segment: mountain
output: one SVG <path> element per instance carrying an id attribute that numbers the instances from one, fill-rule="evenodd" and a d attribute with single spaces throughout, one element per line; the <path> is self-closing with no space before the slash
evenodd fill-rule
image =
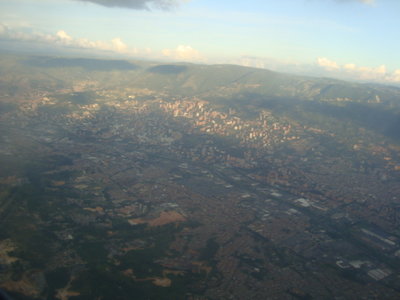
<path id="1" fill-rule="evenodd" d="M 25 79 L 34 85 L 40 79 L 61 82 L 67 86 L 74 80 L 80 80 L 90 78 L 99 81 L 106 86 L 111 86 L 128 84 L 134 87 L 141 87 L 183 95 L 214 96 L 220 95 L 226 97 L 241 93 L 251 93 L 261 95 L 268 98 L 295 98 L 304 100 L 366 102 L 372 103 L 379 102 L 388 105 L 399 105 L 397 100 L 400 95 L 400 89 L 395 87 L 353 83 L 326 78 L 317 78 L 291 75 L 260 69 L 231 65 L 163 64 L 139 61 L 107 60 L 80 58 L 28 57 L 19 57 L 5 54 L 1 59 L 1 69 L 2 81 L 8 76 L 25 74 Z M 18 87 L 18 83 L 14 82 L 14 86 Z"/>
<path id="2" fill-rule="evenodd" d="M 320 119 L 317 126 L 324 126 L 322 119 L 352 122 L 396 139 L 400 139 L 400 130 L 397 130 L 400 123 L 400 88 L 373 84 L 362 84 L 326 78 L 317 78 L 291 75 L 267 70 L 231 65 L 162 64 L 153 62 L 114 60 L 106 60 L 83 58 L 42 57 L 36 56 L 28 57 L 5 55 L 0 60 L 0 86 L 2 94 L 11 95 L 19 95 L 33 88 L 38 90 L 71 89 L 79 81 L 89 81 L 100 88 L 143 88 L 175 96 L 194 96 L 249 112 L 264 108 L 272 109 L 275 113 L 284 114 L 293 118 L 301 118 L 301 113 L 308 112 L 307 120 Z"/>
<path id="3" fill-rule="evenodd" d="M 400 293 L 400 133 L 400 92 L 397 88 L 372 84 L 359 84 L 324 78 L 305 77 L 231 65 L 200 65 L 85 58 L 2 55 L 0 63 L 0 286 L 15 299 L 193 299 L 376 299 L 400 299 Z"/>

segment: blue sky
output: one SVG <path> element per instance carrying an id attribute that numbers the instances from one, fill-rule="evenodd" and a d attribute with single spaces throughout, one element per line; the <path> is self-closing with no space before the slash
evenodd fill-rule
<path id="1" fill-rule="evenodd" d="M 68 52 L 90 54 L 90 53 L 157 60 L 184 61 L 203 63 L 231 63 L 265 68 L 287 72 L 336 77 L 348 79 L 394 83 L 400 82 L 400 38 L 400 0 L 293 0 L 265 1 L 251 0 L 243 1 L 175 0 L 13 0 L 0 2 L 0 48 L 13 45 L 27 48 L 31 47 L 44 53 L 50 49 Z"/>

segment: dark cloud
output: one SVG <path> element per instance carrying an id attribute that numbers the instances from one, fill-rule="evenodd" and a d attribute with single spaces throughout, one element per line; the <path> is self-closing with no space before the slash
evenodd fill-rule
<path id="1" fill-rule="evenodd" d="M 89 2 L 108 7 L 118 7 L 134 9 L 139 9 L 137 10 L 144 9 L 157 8 L 161 9 L 166 10 L 176 7 L 179 2 L 182 2 L 178 0 L 75 0 L 78 1 L 85 2 Z"/>

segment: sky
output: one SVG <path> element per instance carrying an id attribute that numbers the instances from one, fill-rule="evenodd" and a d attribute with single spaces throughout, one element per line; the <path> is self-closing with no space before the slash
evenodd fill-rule
<path id="1" fill-rule="evenodd" d="M 33 51 L 39 53 L 58 53 L 90 56 L 119 57 L 165 61 L 179 61 L 208 64 L 237 64 L 299 74 L 394 84 L 400 84 L 400 0 L 248 0 L 244 1 L 208 0 L 0 0 L 0 48 L 16 51 Z"/>

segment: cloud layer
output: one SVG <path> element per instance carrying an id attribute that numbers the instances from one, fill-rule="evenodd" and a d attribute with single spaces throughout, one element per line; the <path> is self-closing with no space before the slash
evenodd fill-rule
<path id="1" fill-rule="evenodd" d="M 85 2 L 89 2 L 108 7 L 117 7 L 135 9 L 144 9 L 157 8 L 161 9 L 166 10 L 176 7 L 182 1 L 176 0 L 74 0 L 76 1 Z"/>
<path id="2" fill-rule="evenodd" d="M 39 32 L 24 31 L 11 29 L 5 25 L 0 23 L 0 39 L 14 41 L 44 44 L 52 45 L 70 48 L 87 49 L 114 52 L 122 54 L 136 54 L 137 50 L 134 48 L 129 48 L 118 36 L 110 41 L 94 41 L 84 38 L 75 38 L 71 36 L 63 30 L 59 30 L 56 34 L 46 34 Z"/>
<path id="3" fill-rule="evenodd" d="M 195 49 L 188 45 L 180 45 L 175 49 L 164 49 L 162 52 L 163 55 L 174 60 L 185 61 L 203 61 L 204 59 L 199 52 Z"/>
<path id="4" fill-rule="evenodd" d="M 375 0 L 334 0 L 337 2 L 357 2 L 365 4 L 371 5 L 375 3 Z"/>
<path id="5" fill-rule="evenodd" d="M 120 38 L 116 37 L 108 41 L 103 41 L 99 40 L 95 41 L 85 38 L 79 38 L 73 37 L 63 30 L 60 30 L 54 34 L 47 34 L 27 28 L 23 29 L 12 29 L 0 22 L 0 40 L 28 43 L 33 45 L 37 45 L 57 47 L 65 49 L 78 49 L 117 54 L 132 57 L 138 57 L 156 59 L 166 59 L 175 61 L 204 62 L 210 62 L 210 60 L 202 56 L 199 51 L 188 45 L 180 45 L 173 49 L 164 49 L 160 52 L 156 53 L 149 49 L 139 50 L 129 46 Z M 230 63 L 261 68 L 264 68 L 293 73 L 334 77 L 338 78 L 356 80 L 387 83 L 400 83 L 400 69 L 389 71 L 385 65 L 374 67 L 359 66 L 353 63 L 340 64 L 335 61 L 325 57 L 317 57 L 315 65 L 301 65 L 297 63 L 289 61 L 279 61 L 269 58 L 247 56 L 243 56 L 226 62 L 222 59 L 212 61 L 216 63 Z"/>
<path id="6" fill-rule="evenodd" d="M 326 58 L 318 58 L 317 60 L 317 64 L 322 67 L 329 71 L 336 70 L 340 69 L 339 65 L 337 63 Z"/>
<path id="7" fill-rule="evenodd" d="M 205 62 L 205 58 L 195 49 L 188 45 L 180 45 L 173 49 L 163 49 L 160 54 L 155 53 L 149 48 L 138 50 L 137 48 L 129 47 L 121 38 L 116 37 L 109 41 L 103 41 L 99 40 L 95 41 L 85 38 L 77 38 L 73 37 L 63 30 L 60 30 L 54 34 L 46 34 L 39 32 L 26 29 L 27 30 L 18 30 L 12 29 L 0 22 L 0 40 L 5 40 L 9 41 L 22 42 L 33 44 L 49 45 L 63 48 L 86 49 L 96 51 L 100 51 L 120 54 L 133 57 L 140 56 L 155 59 L 164 59 L 180 61 Z"/>
<path id="8" fill-rule="evenodd" d="M 88 2 L 100 5 L 107 7 L 117 7 L 133 9 L 145 9 L 149 10 L 151 8 L 157 8 L 165 10 L 168 10 L 172 8 L 177 7 L 180 3 L 189 1 L 191 0 L 75 0 L 73 1 Z M 334 1 L 343 3 L 348 2 L 357 2 L 370 5 L 374 4 L 376 0 L 334 0 Z"/>
<path id="9" fill-rule="evenodd" d="M 349 63 L 341 65 L 334 61 L 324 57 L 319 57 L 316 62 L 319 67 L 329 72 L 331 76 L 335 76 L 349 79 L 350 78 L 366 81 L 387 82 L 396 83 L 400 83 L 400 69 L 390 72 L 387 69 L 385 65 L 381 65 L 377 67 L 372 67 L 358 66 L 353 63 Z"/>

